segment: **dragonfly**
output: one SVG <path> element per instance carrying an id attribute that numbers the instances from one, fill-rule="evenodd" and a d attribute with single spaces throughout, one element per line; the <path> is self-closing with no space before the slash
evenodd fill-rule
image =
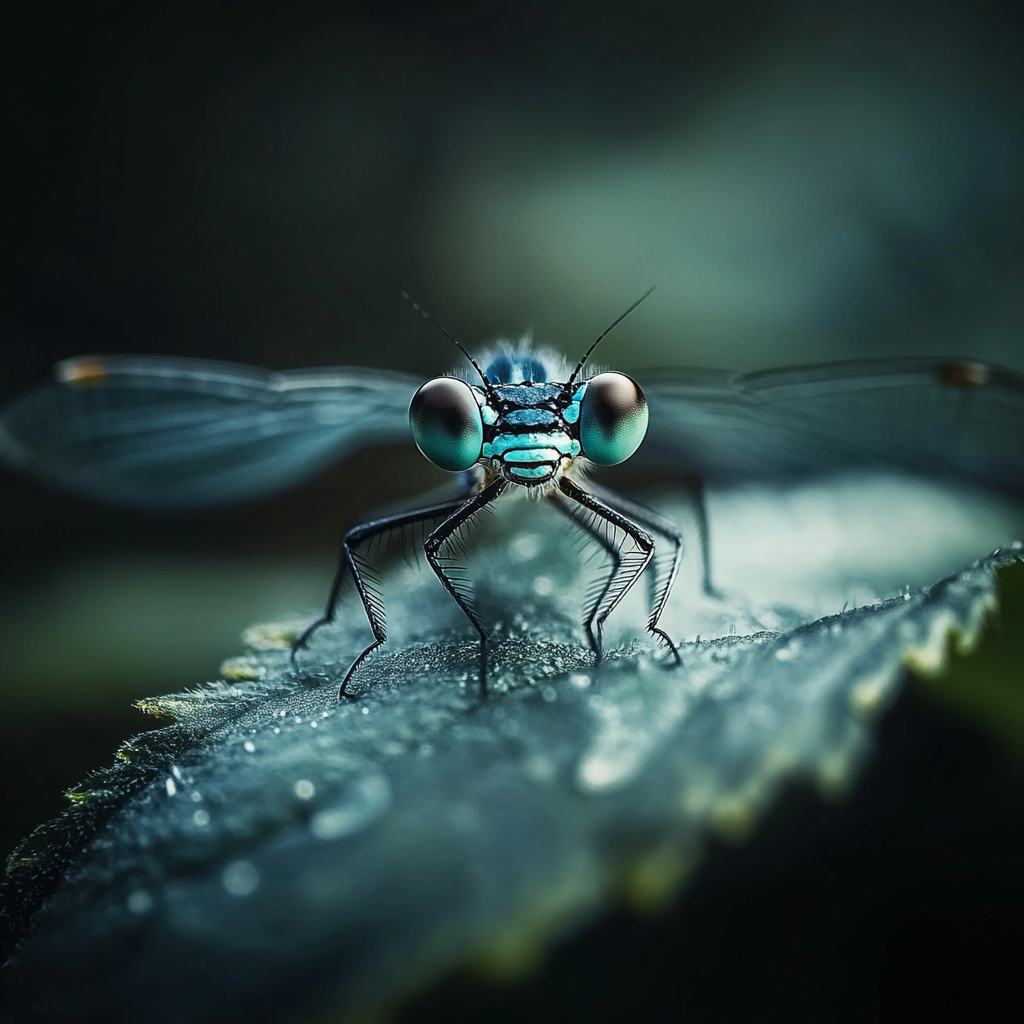
<path id="1" fill-rule="evenodd" d="M 967 358 L 914 357 L 849 361 L 753 372 L 666 368 L 633 378 L 615 371 L 588 371 L 587 362 L 601 340 L 651 292 L 646 293 L 599 335 L 569 373 L 562 357 L 524 342 L 502 347 L 479 360 L 422 311 L 463 352 L 473 370 L 426 381 L 394 370 L 340 367 L 275 372 L 209 360 L 144 356 L 82 356 L 57 363 L 52 380 L 0 411 L 0 461 L 58 487 L 120 505 L 169 509 L 245 501 L 287 488 L 364 447 L 412 440 L 431 462 L 454 475 L 454 485 L 444 499 L 357 525 L 347 532 L 324 614 L 295 639 L 293 660 L 319 629 L 334 620 L 344 583 L 353 580 L 373 637 L 345 674 L 339 697 L 350 697 L 354 674 L 387 641 L 387 622 L 379 585 L 362 552 L 374 538 L 421 523 L 436 523 L 423 544 L 426 561 L 479 635 L 479 692 L 487 694 L 488 631 L 454 556 L 464 527 L 503 494 L 519 487 L 544 498 L 608 552 L 610 567 L 584 608 L 584 626 L 597 663 L 603 655 L 605 621 L 643 574 L 656 567 L 647 629 L 679 664 L 679 646 L 657 625 L 681 566 L 683 534 L 669 519 L 588 479 L 588 471 L 622 462 L 635 454 L 650 468 L 696 483 L 705 590 L 711 590 L 703 485 L 786 479 L 879 467 L 952 480 L 1016 497 L 1024 497 L 1024 377 L 1012 370 Z M 667 568 L 657 572 L 654 535 L 670 547 Z"/>

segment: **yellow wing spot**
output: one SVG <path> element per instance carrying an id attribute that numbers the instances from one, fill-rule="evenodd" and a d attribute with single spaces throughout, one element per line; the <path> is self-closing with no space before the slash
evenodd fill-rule
<path id="1" fill-rule="evenodd" d="M 987 385 L 990 381 L 991 373 L 990 367 L 984 363 L 964 361 L 951 361 L 940 364 L 938 368 L 939 379 L 943 384 L 956 387 L 978 387 Z"/>
<path id="2" fill-rule="evenodd" d="M 72 387 L 92 387 L 103 386 L 107 381 L 108 373 L 106 364 L 101 360 L 92 358 L 66 360 L 58 364 L 55 369 L 55 375 L 60 382 Z"/>

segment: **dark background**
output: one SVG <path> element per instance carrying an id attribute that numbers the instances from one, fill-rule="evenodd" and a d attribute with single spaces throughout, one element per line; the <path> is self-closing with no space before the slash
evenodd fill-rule
<path id="1" fill-rule="evenodd" d="M 352 363 L 435 374 L 456 362 L 448 342 L 414 317 L 398 293 L 407 288 L 467 345 L 533 328 L 537 340 L 575 354 L 652 282 L 658 292 L 603 345 L 602 359 L 625 370 L 667 364 L 756 367 L 856 356 L 920 352 L 982 356 L 1024 371 L 1021 36 L 1014 4 L 744 2 L 595 4 L 84 4 L 7 2 L 0 13 L 3 142 L 0 402 L 44 379 L 57 358 L 91 352 L 175 353 L 281 368 Z M 571 978 L 609 994 L 587 1005 L 698 1019 L 757 1018 L 894 1020 L 893 1006 L 930 1005 L 936 1019 L 1021 1019 L 1019 892 L 1021 778 L 1018 762 L 976 730 L 910 694 L 884 732 L 883 754 L 851 806 L 824 810 L 809 795 L 792 795 L 745 852 L 717 852 L 662 932 L 619 919 L 560 959 L 522 998 L 572 1005 Z M 5 792 L 0 833 L 5 848 L 62 807 L 61 794 L 144 724 L 130 700 L 212 679 L 248 623 L 318 606 L 327 590 L 342 529 L 359 511 L 424 490 L 438 477 L 415 453 L 403 448 L 360 454 L 296 491 L 256 505 L 169 517 L 105 509 L 9 475 L 0 476 L 1 769 Z M 949 977 L 964 977 L 964 1001 L 935 997 Z M 831 946 L 811 927 L 815 906 L 827 907 Z M 789 945 L 769 927 L 797 905 Z M 919 838 L 938 805 L 949 815 L 930 842 Z M 867 898 L 839 898 L 868 865 Z M 447 989 L 421 1011 L 443 1015 L 457 996 Z M 923 976 L 893 963 L 948 964 Z M 973 848 L 999 846 L 995 866 Z"/>

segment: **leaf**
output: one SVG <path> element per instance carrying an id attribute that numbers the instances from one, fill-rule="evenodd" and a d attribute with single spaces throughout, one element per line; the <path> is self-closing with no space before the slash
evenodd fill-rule
<path id="1" fill-rule="evenodd" d="M 643 594 L 629 595 L 606 661 L 596 672 L 577 622 L 587 580 L 601 569 L 578 556 L 569 527 L 536 503 L 521 502 L 473 543 L 470 567 L 485 615 L 495 624 L 490 700 L 476 698 L 477 644 L 430 574 L 411 565 L 385 574 L 392 641 L 358 673 L 359 700 L 338 702 L 338 682 L 367 639 L 360 606 L 346 601 L 336 626 L 323 630 L 299 673 L 289 667 L 287 643 L 301 623 L 256 627 L 247 634 L 248 653 L 224 664 L 224 682 L 138 703 L 172 724 L 126 742 L 116 762 L 71 793 L 72 808 L 31 836 L 11 858 L 3 897 L 7 941 L 16 954 L 6 973 L 11 1012 L 152 1021 L 266 1019 L 326 1010 L 354 1014 L 387 1006 L 461 964 L 512 977 L 533 966 L 549 942 L 621 898 L 641 910 L 668 900 L 697 858 L 709 832 L 742 841 L 787 778 L 806 777 L 830 795 L 849 787 L 870 742 L 872 720 L 894 696 L 904 665 L 935 673 L 945 664 L 950 636 L 960 651 L 971 649 L 996 601 L 996 570 L 1021 560 L 1019 544 L 931 585 L 821 617 L 806 611 L 835 596 L 820 581 L 794 603 L 768 606 L 755 591 L 724 601 L 701 599 L 685 581 L 665 620 L 682 642 L 683 668 L 642 638 Z M 762 521 L 770 520 L 770 500 L 747 494 Z M 824 505 L 823 521 L 835 525 L 835 509 Z"/>
<path id="2" fill-rule="evenodd" d="M 950 670 L 938 678 L 931 678 L 918 690 L 924 698 L 947 707 L 1005 745 L 1019 759 L 1024 753 L 1024 691 L 1020 670 L 1021 636 L 1020 624 L 1024 622 L 1024 568 L 1019 566 L 1000 573 L 1000 625 L 1005 628 L 994 629 L 987 635 L 983 649 L 969 659 L 955 655 L 951 660 Z"/>

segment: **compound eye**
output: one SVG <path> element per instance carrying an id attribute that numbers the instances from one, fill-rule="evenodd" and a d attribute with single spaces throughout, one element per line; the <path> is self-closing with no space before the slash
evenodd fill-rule
<path id="1" fill-rule="evenodd" d="M 580 407 L 580 441 L 584 455 L 596 465 L 609 466 L 625 461 L 636 451 L 644 437 L 648 426 L 649 414 L 645 397 L 639 385 L 626 375 L 616 372 L 602 372 L 589 380 Z"/>
<path id="2" fill-rule="evenodd" d="M 420 387 L 412 399 L 409 411 L 410 426 L 416 444 L 425 457 L 440 468 L 451 471 L 463 471 L 469 469 L 480 457 L 483 440 L 483 425 L 478 404 L 470 386 L 458 378 L 442 377 L 428 381 Z"/>

